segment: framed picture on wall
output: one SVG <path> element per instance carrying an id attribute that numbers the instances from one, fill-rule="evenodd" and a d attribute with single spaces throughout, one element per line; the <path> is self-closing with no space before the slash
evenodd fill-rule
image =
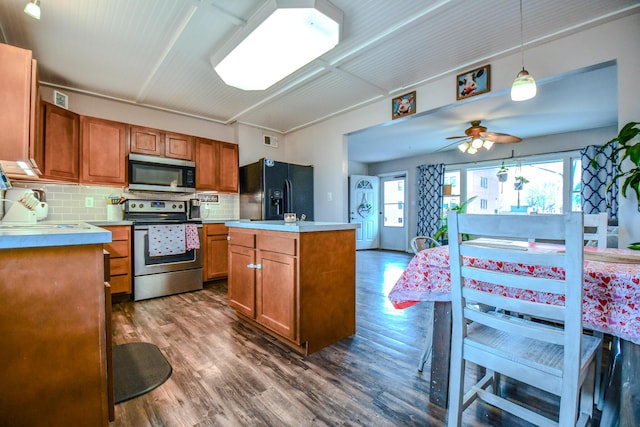
<path id="1" fill-rule="evenodd" d="M 408 93 L 392 99 L 392 119 L 395 119 L 416 113 L 416 91 Z"/>
<path id="2" fill-rule="evenodd" d="M 460 100 L 485 93 L 490 92 L 490 77 L 491 65 L 486 65 L 457 75 L 456 92 L 456 99 Z"/>

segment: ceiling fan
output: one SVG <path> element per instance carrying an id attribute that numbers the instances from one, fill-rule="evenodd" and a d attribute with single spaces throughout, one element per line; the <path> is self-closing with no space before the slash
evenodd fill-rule
<path id="1" fill-rule="evenodd" d="M 488 132 L 486 127 L 480 125 L 481 121 L 479 120 L 469 122 L 472 126 L 465 130 L 465 136 L 453 136 L 445 138 L 447 139 L 464 139 L 459 142 L 458 149 L 463 152 L 474 154 L 479 148 L 483 147 L 488 150 L 495 143 L 516 143 L 522 141 L 522 139 L 516 136 L 504 133 Z"/>

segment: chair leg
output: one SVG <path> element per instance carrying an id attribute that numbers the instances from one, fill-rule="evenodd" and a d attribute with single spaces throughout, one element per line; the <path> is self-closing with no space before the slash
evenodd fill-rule
<path id="1" fill-rule="evenodd" d="M 622 360 L 622 355 L 620 345 L 620 338 L 613 337 L 611 356 L 612 364 L 610 365 L 609 378 L 605 385 L 606 387 L 602 404 L 603 405 L 600 425 L 602 427 L 613 427 L 619 424 L 620 399 Z"/>
<path id="2" fill-rule="evenodd" d="M 595 364 L 595 391 L 594 389 L 595 403 L 600 407 L 602 399 L 603 399 L 604 389 L 602 385 L 602 370 L 603 348 L 602 344 L 596 353 Z M 603 339 L 604 335 L 602 332 L 593 331 L 593 336 Z"/>
<path id="3" fill-rule="evenodd" d="M 450 370 L 449 387 L 449 400 L 447 424 L 448 427 L 460 427 L 461 425 L 463 408 L 464 378 L 465 362 L 461 356 L 461 349 L 452 349 L 452 354 Z M 456 351 L 460 353 L 457 358 Z"/>
<path id="4" fill-rule="evenodd" d="M 595 364 L 592 364 L 589 369 L 586 377 L 582 385 L 580 392 L 580 398 L 579 413 L 587 415 L 589 419 L 593 417 L 594 397 L 594 384 L 596 368 Z"/>
<path id="5" fill-rule="evenodd" d="M 432 350 L 433 331 L 434 313 L 434 302 L 428 302 L 430 307 L 430 311 L 427 320 L 427 332 L 425 337 L 425 341 L 423 345 L 423 349 L 418 365 L 418 372 L 423 372 L 426 362 L 431 358 Z"/>

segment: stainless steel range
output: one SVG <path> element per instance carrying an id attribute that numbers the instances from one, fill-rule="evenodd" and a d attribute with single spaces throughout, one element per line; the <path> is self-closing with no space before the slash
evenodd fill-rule
<path id="1" fill-rule="evenodd" d="M 125 204 L 124 219 L 134 222 L 133 249 L 133 296 L 136 301 L 190 291 L 203 289 L 202 262 L 200 246 L 202 242 L 202 221 L 187 220 L 187 202 L 166 200 L 127 200 Z M 198 232 L 189 234 L 189 231 L 194 231 L 194 225 Z M 197 234 L 197 241 L 193 240 Z"/>

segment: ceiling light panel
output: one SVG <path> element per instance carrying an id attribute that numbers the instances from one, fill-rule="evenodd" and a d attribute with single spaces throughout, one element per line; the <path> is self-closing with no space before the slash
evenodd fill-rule
<path id="1" fill-rule="evenodd" d="M 340 29 L 342 22 L 342 13 L 324 0 L 292 2 L 287 0 L 275 3 L 278 7 L 234 48 L 224 59 L 213 67 L 227 85 L 246 90 L 264 90 L 336 46 L 340 39 Z"/>

